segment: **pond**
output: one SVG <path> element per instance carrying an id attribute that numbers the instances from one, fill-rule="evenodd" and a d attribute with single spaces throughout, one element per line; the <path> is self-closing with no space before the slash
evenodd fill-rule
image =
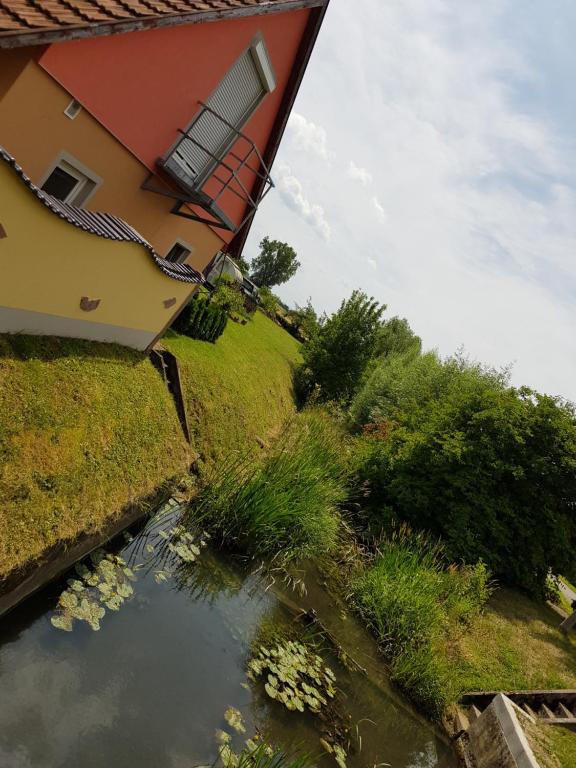
<path id="1" fill-rule="evenodd" d="M 111 608 L 99 619 L 97 632 L 86 621 L 74 620 L 70 632 L 53 625 L 68 621 L 57 604 L 62 591 L 80 590 L 81 573 L 68 575 L 75 587 L 69 587 L 66 580 L 53 583 L 7 615 L 0 625 L 0 765 L 4 768 L 105 768 L 186 768 L 213 763 L 219 754 L 215 734 L 220 728 L 232 733 L 235 748 L 258 730 L 268 742 L 287 749 L 297 747 L 314 756 L 316 764 L 337 765 L 320 745 L 321 729 L 316 715 L 287 710 L 282 704 L 269 698 L 260 679 L 248 680 L 246 675 L 249 659 L 266 626 L 282 624 L 294 633 L 296 624 L 292 602 L 314 607 L 323 625 L 343 639 L 342 646 L 368 670 L 368 676 L 344 667 L 330 647 L 323 646 L 322 657 L 335 674 L 338 697 L 356 744 L 346 759 L 349 768 L 390 765 L 396 768 L 448 768 L 456 764 L 448 745 L 386 687 L 385 673 L 374 656 L 372 642 L 353 618 L 337 608 L 317 578 L 311 578 L 307 597 L 296 597 L 290 589 L 270 588 L 270 581 L 257 574 L 244 572 L 207 546 L 200 551 L 201 535 L 194 544 L 185 541 L 174 527 L 178 509 L 165 507 L 162 517 L 133 538 L 106 549 L 123 559 L 114 567 L 133 576 L 125 579 L 125 599 L 99 595 Z M 242 736 L 231 729 L 224 715 L 231 706 L 241 713 L 246 731 Z M 85 575 L 93 573 L 99 566 L 98 559 L 86 561 Z M 78 596 L 98 593 L 94 583 Z"/>

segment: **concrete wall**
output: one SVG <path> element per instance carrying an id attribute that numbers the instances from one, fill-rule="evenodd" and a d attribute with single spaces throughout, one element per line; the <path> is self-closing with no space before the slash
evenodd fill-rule
<path id="1" fill-rule="evenodd" d="M 71 155 L 104 181 L 85 205 L 90 210 L 112 213 L 124 219 L 154 246 L 159 255 L 165 255 L 176 240 L 182 240 L 195 250 L 187 262 L 201 272 L 222 246 L 222 239 L 208 226 L 180 218 L 169 213 L 174 201 L 139 189 L 149 172 L 131 153 L 84 109 L 72 121 L 63 114 L 72 97 L 32 60 L 28 62 L 0 101 L 0 144 L 13 156 L 35 183 L 39 185 L 62 150 Z"/>
<path id="2" fill-rule="evenodd" d="M 27 333 L 76 337 L 118 343 L 144 350 L 162 330 L 195 289 L 194 285 L 169 278 L 161 272 L 144 246 L 128 242 L 116 242 L 85 232 L 60 218 L 46 207 L 23 182 L 12 168 L 0 161 L 0 224 L 3 235 L 0 239 L 0 333 Z M 95 309 L 87 312 L 81 308 L 81 297 L 100 301 Z"/>
<path id="3" fill-rule="evenodd" d="M 473 722 L 468 731 L 471 751 L 476 762 L 477 768 L 540 768 L 530 747 L 517 716 L 517 708 L 505 695 L 499 694 L 477 719 Z M 522 717 L 528 717 L 522 713 Z"/>

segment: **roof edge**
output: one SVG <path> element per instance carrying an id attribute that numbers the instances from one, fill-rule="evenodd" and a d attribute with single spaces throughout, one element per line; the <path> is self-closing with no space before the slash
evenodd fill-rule
<path id="1" fill-rule="evenodd" d="M 329 0 L 285 0 L 281 2 L 270 2 L 270 0 L 262 0 L 257 4 L 249 7 L 221 9 L 216 11 L 201 11 L 193 13 L 152 16 L 147 18 L 88 24 L 84 26 L 58 28 L 41 31 L 36 28 L 23 32 L 0 32 L 0 49 L 49 44 L 59 42 L 155 29 L 174 26 L 212 22 L 228 19 L 274 14 L 296 10 L 327 6 Z"/>

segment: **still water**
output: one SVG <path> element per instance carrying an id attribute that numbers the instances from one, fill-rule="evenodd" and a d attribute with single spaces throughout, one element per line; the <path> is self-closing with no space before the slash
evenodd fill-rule
<path id="1" fill-rule="evenodd" d="M 456 764 L 448 747 L 431 729 L 386 688 L 385 675 L 374 655 L 371 640 L 353 618 L 336 606 L 316 577 L 310 577 L 305 599 L 274 587 L 260 575 L 247 573 L 206 547 L 195 562 L 171 567 L 144 552 L 158 532 L 147 530 L 113 548 L 132 566 L 145 561 L 147 566 L 138 571 L 133 594 L 117 612 L 107 611 L 97 632 L 84 622 L 75 622 L 72 633 L 59 630 L 50 623 L 66 581 L 53 584 L 5 617 L 0 624 L 0 768 L 185 768 L 212 763 L 218 756 L 215 730 L 227 728 L 224 713 L 231 705 L 242 712 L 247 734 L 234 736 L 234 744 L 240 748 L 244 739 L 257 731 L 279 747 L 304 749 L 323 766 L 336 765 L 320 748 L 318 722 L 312 715 L 289 711 L 267 697 L 259 680 L 247 682 L 246 671 L 252 644 L 267 621 L 295 623 L 288 605 L 292 600 L 316 609 L 322 622 L 368 670 L 368 676 L 346 670 L 328 648 L 323 655 L 335 674 L 357 747 L 347 760 L 349 768 L 388 764 L 396 768 L 450 768 Z M 159 570 L 172 570 L 171 577 L 158 583 Z"/>

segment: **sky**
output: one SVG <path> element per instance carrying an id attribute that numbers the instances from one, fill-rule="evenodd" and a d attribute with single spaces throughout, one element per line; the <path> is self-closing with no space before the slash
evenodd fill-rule
<path id="1" fill-rule="evenodd" d="M 312 302 L 317 310 L 331 313 L 357 287 L 387 305 L 386 317 L 405 316 L 426 347 L 447 356 L 463 346 L 471 358 L 498 367 L 512 365 L 512 383 L 576 400 L 576 182 L 576 2 L 570 0 L 362 0 L 332 0 L 272 173 L 276 186 L 257 212 L 245 252 L 247 259 L 256 255 L 263 235 L 288 242 L 295 248 L 302 265 L 294 279 L 275 290 L 290 305 Z"/>

